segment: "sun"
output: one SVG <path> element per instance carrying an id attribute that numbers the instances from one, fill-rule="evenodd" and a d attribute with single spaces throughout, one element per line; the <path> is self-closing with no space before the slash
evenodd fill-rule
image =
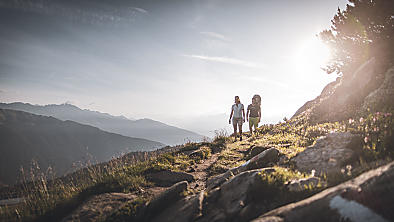
<path id="1" fill-rule="evenodd" d="M 325 66 L 331 57 L 331 53 L 329 47 L 323 43 L 316 37 L 309 39 L 302 43 L 299 47 L 297 51 L 294 56 L 294 60 L 293 61 L 297 71 L 305 72 L 306 71 L 318 70 Z"/>

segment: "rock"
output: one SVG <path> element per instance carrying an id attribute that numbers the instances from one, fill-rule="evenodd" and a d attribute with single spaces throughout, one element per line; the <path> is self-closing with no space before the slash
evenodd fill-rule
<path id="1" fill-rule="evenodd" d="M 99 195 L 93 197 L 84 203 L 68 216 L 61 220 L 62 222 L 83 221 L 97 221 L 110 215 L 118 209 L 125 205 L 129 201 L 131 201 L 137 198 L 137 196 L 132 194 L 116 193 L 107 193 Z"/>
<path id="2" fill-rule="evenodd" d="M 323 182 L 319 180 L 321 179 L 317 177 L 311 177 L 307 178 L 301 179 L 291 181 L 288 185 L 287 188 L 288 186 L 289 191 L 298 192 L 303 191 L 310 187 L 317 187 L 319 183 L 320 182 L 322 186 L 323 186 L 327 185 Z"/>
<path id="3" fill-rule="evenodd" d="M 259 170 L 255 170 L 244 172 L 235 177 L 234 177 L 222 185 L 220 191 L 220 196 L 217 202 L 225 209 L 226 213 L 230 215 L 234 215 L 238 212 L 245 206 L 247 195 L 249 188 L 252 183 L 256 183 L 256 180 L 261 180 L 258 174 L 262 170 L 258 169 Z"/>
<path id="4" fill-rule="evenodd" d="M 159 214 L 154 217 L 151 221 L 154 222 L 176 222 L 193 221 L 200 217 L 201 215 L 203 199 L 204 199 L 204 192 L 202 191 L 197 195 L 189 196 L 182 199 L 173 204 L 165 210 Z"/>
<path id="5" fill-rule="evenodd" d="M 168 207 L 173 205 L 176 202 L 181 199 L 184 191 L 186 191 L 188 184 L 188 182 L 184 181 L 177 183 L 172 186 L 162 193 L 159 196 L 148 203 L 147 203 L 145 212 L 144 213 L 144 217 L 146 221 L 150 221 L 151 217 L 160 213 Z"/>
<path id="6" fill-rule="evenodd" d="M 6 199 L 0 200 L 0 206 L 7 206 L 16 205 L 20 203 L 25 202 L 25 198 L 8 198 L 10 199 Z"/>
<path id="7" fill-rule="evenodd" d="M 286 155 L 280 155 L 278 163 L 278 165 L 284 165 L 288 163 L 289 159 Z"/>
<path id="8" fill-rule="evenodd" d="M 184 145 L 182 148 L 180 148 L 178 152 L 181 153 L 186 154 L 184 155 L 188 155 L 193 152 L 199 149 L 201 147 L 197 144 L 192 143 Z"/>
<path id="9" fill-rule="evenodd" d="M 213 189 L 219 186 L 225 182 L 229 179 L 234 176 L 234 175 L 233 171 L 237 168 L 234 168 L 229 170 L 225 173 L 223 173 L 210 178 L 207 180 L 206 185 L 208 191 Z"/>
<path id="10" fill-rule="evenodd" d="M 156 185 L 161 186 L 170 186 L 178 182 L 183 181 L 191 182 L 195 180 L 194 179 L 193 175 L 186 173 L 182 172 L 166 171 L 159 171 L 161 172 L 156 172 L 147 174 L 146 176 L 147 180 L 148 180 L 155 183 Z"/>
<path id="11" fill-rule="evenodd" d="M 342 166 L 349 163 L 356 157 L 358 153 L 362 148 L 362 140 L 360 136 L 352 134 L 348 132 L 343 133 L 341 132 L 339 133 L 331 133 L 324 137 L 319 138 L 314 145 L 309 147 L 291 159 L 295 164 L 296 168 L 300 171 L 309 173 L 314 169 L 318 175 L 322 175 L 324 173 L 339 173 Z"/>
<path id="12" fill-rule="evenodd" d="M 202 216 L 197 221 L 201 222 L 226 221 L 248 221 L 258 216 L 263 210 L 260 205 L 265 203 L 268 200 L 263 196 L 256 197 L 257 193 L 267 188 L 267 184 L 263 182 L 260 173 L 263 169 L 254 169 L 256 170 L 245 171 L 229 179 L 220 186 L 208 191 L 203 203 L 203 207 Z M 269 173 L 275 172 L 275 168 L 265 168 L 264 167 L 264 172 Z"/>
<path id="13" fill-rule="evenodd" d="M 197 160 L 201 160 L 206 159 L 210 156 L 211 152 L 211 149 L 207 146 L 201 146 L 203 147 L 199 147 L 201 148 L 192 152 L 188 155 L 190 159 L 191 158 Z"/>
<path id="14" fill-rule="evenodd" d="M 279 151 L 273 147 L 262 152 L 258 155 L 248 161 L 244 164 L 238 167 L 230 169 L 225 173 L 221 174 L 218 175 L 208 179 L 206 184 L 207 190 L 210 190 L 221 185 L 232 177 L 241 173 L 248 170 L 263 168 L 267 166 L 271 163 L 275 163 L 278 161 L 279 157 Z"/>
<path id="15" fill-rule="evenodd" d="M 193 158 L 197 157 L 201 159 L 205 158 L 204 157 L 204 153 L 200 150 L 196 150 L 192 152 L 188 155 L 190 157 L 188 158 Z"/>
<path id="16" fill-rule="evenodd" d="M 256 156 L 251 159 L 244 164 L 243 166 L 245 166 L 247 170 L 262 168 L 266 167 L 270 163 L 276 163 L 279 159 L 279 152 L 277 149 L 273 148 L 270 148 L 260 153 Z"/>
<path id="17" fill-rule="evenodd" d="M 394 161 L 386 165 L 362 174 L 354 179 L 323 191 L 309 198 L 295 203 L 289 204 L 266 213 L 253 221 L 254 222 L 270 221 L 268 219 L 274 217 L 278 217 L 287 222 L 296 221 L 314 222 L 315 221 L 379 221 L 383 222 L 394 221 L 394 212 L 391 207 L 394 206 L 394 174 Z"/>
<path id="18" fill-rule="evenodd" d="M 254 146 L 249 149 L 248 159 L 250 159 L 264 151 L 270 148 L 271 147 L 258 146 Z"/>
<path id="19" fill-rule="evenodd" d="M 269 217 L 259 218 L 252 221 L 254 222 L 284 222 L 284 219 L 280 217 L 274 216 L 267 216 Z"/>
<path id="20" fill-rule="evenodd" d="M 189 172 L 195 172 L 195 169 L 192 167 L 191 167 L 186 171 Z"/>

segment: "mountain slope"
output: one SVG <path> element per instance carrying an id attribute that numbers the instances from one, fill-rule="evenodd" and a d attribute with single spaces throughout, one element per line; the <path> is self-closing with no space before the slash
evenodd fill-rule
<path id="1" fill-rule="evenodd" d="M 40 105 L 33 105 L 26 103 L 12 103 L 8 104 L 4 103 L 0 103 L 0 108 L 18 110 L 40 115 L 52 116 L 61 120 L 69 120 L 97 127 L 103 130 L 119 134 L 126 136 L 144 138 L 150 140 L 157 141 L 169 145 L 182 144 L 188 141 L 201 141 L 204 136 L 198 134 L 193 132 L 172 126 L 156 121 L 150 119 L 132 120 L 126 118 L 122 116 L 113 116 L 105 113 L 95 112 L 97 111 L 83 110 L 70 104 L 53 105 L 38 106 Z"/>
<path id="2" fill-rule="evenodd" d="M 346 120 L 354 116 L 354 114 L 363 114 L 367 113 L 394 109 L 394 104 L 393 100 L 394 92 L 393 88 L 394 80 L 394 66 L 389 67 L 387 70 L 380 70 L 379 65 L 375 58 L 372 58 L 363 64 L 346 78 L 343 77 L 337 78 L 337 80 L 327 85 L 319 96 L 313 100 L 309 101 L 296 111 L 292 118 L 305 114 L 309 115 L 311 121 L 317 123 L 321 122 L 340 121 Z"/>
<path id="3" fill-rule="evenodd" d="M 85 162 L 90 160 L 95 161 L 107 161 L 112 157 L 127 152 L 141 150 L 153 150 L 165 145 L 160 143 L 138 138 L 132 138 L 106 132 L 94 127 L 84 125 L 71 121 L 63 121 L 50 117 L 36 115 L 24 112 L 4 109 L 0 109 L 0 136 L 1 144 L 0 167 L 0 182 L 8 184 L 15 182 L 21 165 L 28 167 L 32 159 L 37 160 L 43 169 L 53 166 L 58 175 L 62 174 L 71 169 L 73 163 L 77 161 Z"/>

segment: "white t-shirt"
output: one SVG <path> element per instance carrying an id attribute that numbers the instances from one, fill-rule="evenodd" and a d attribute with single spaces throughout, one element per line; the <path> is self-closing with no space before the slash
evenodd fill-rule
<path id="1" fill-rule="evenodd" d="M 233 112 L 234 110 L 233 117 L 234 118 L 242 118 L 242 110 L 244 110 L 244 108 L 243 104 L 240 103 L 240 105 L 239 103 L 237 107 L 237 104 L 233 104 L 232 107 Z"/>

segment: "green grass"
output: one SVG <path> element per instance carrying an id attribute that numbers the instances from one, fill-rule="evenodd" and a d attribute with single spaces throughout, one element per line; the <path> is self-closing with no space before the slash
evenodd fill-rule
<path id="1" fill-rule="evenodd" d="M 172 152 L 161 154 L 141 162 L 129 161 L 127 157 L 114 160 L 104 164 L 91 165 L 66 177 L 56 178 L 50 170 L 43 174 L 36 163 L 29 171 L 23 171 L 24 179 L 22 186 L 15 192 L 26 198 L 25 202 L 16 206 L 9 207 L 5 206 L 0 207 L 0 221 L 57 221 L 68 214 L 84 201 L 95 195 L 110 192 L 132 192 L 155 185 L 145 179 L 146 173 L 164 170 L 183 171 L 205 159 L 210 158 L 213 153 L 219 152 L 217 161 L 209 169 L 210 175 L 215 175 L 242 164 L 246 161 L 246 150 L 252 146 L 259 146 L 274 147 L 289 158 L 293 157 L 315 142 L 317 138 L 331 132 L 349 132 L 361 134 L 364 139 L 364 146 L 359 159 L 353 162 L 352 169 L 337 175 L 327 175 L 322 179 L 328 181 L 329 186 L 334 185 L 354 177 L 376 166 L 381 162 L 389 161 L 394 157 L 393 124 L 391 112 L 373 113 L 341 122 L 314 124 L 310 124 L 307 115 L 302 115 L 293 119 L 274 125 L 263 125 L 258 130 L 258 134 L 243 141 L 234 143 L 225 131 L 218 131 L 212 143 L 187 143 Z M 262 195 L 269 195 L 279 192 L 284 192 L 286 182 L 292 179 L 302 178 L 306 176 L 288 168 L 275 167 L 276 172 L 268 174 L 261 172 L 262 183 L 265 183 L 265 190 L 255 191 Z M 130 203 L 110 217 L 109 221 L 115 221 L 135 216 L 138 210 L 149 198 L 142 198 Z M 191 158 L 187 154 L 195 150 L 199 150 Z M 309 194 L 319 189 L 305 191 Z M 296 195 L 293 199 L 300 198 Z M 286 198 L 279 195 L 279 198 Z"/>

